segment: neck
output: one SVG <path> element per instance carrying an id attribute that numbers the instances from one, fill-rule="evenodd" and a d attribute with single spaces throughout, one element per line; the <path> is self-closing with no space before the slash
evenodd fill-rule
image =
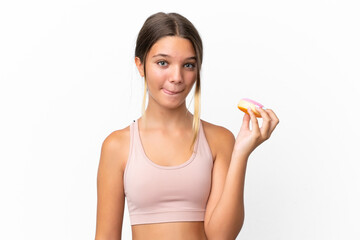
<path id="1" fill-rule="evenodd" d="M 162 128 L 168 129 L 183 128 L 187 128 L 192 127 L 192 122 L 193 116 L 186 107 L 185 101 L 182 105 L 175 109 L 167 109 L 160 106 L 150 101 L 143 117 L 144 121 L 143 126 L 147 128 Z"/>

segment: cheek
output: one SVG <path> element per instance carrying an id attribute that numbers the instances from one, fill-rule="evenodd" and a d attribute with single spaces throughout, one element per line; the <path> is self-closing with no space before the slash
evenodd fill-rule
<path id="1" fill-rule="evenodd" d="M 151 70 L 150 68 L 148 72 L 147 70 L 147 78 L 151 81 L 157 82 L 161 82 L 164 78 L 165 80 L 167 76 L 167 72 L 161 69 L 157 68 L 151 68 Z"/>
<path id="2" fill-rule="evenodd" d="M 147 78 L 146 78 L 148 90 L 150 95 L 151 95 L 156 92 L 161 88 L 162 88 L 167 78 L 165 73 L 163 72 L 165 71 L 161 71 L 158 69 L 151 69 L 151 71 L 147 71 Z"/>
<path id="3" fill-rule="evenodd" d="M 188 72 L 190 73 L 186 73 L 185 78 L 187 82 L 187 84 L 192 85 L 196 82 L 197 77 L 197 73 L 195 72 Z"/>

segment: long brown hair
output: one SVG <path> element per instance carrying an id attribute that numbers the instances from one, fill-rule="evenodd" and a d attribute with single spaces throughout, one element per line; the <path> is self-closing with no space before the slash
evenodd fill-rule
<path id="1" fill-rule="evenodd" d="M 146 96 L 147 89 L 146 76 L 145 61 L 148 53 L 152 46 L 161 38 L 167 36 L 178 36 L 190 40 L 195 51 L 197 64 L 197 78 L 195 84 L 194 110 L 193 123 L 193 137 L 192 146 L 196 140 L 200 124 L 200 73 L 203 57 L 203 47 L 201 38 L 198 32 L 192 23 L 185 17 L 177 13 L 169 13 L 159 12 L 147 18 L 140 31 L 137 38 L 135 52 L 135 57 L 138 57 L 144 67 L 144 93 L 142 107 L 142 113 L 144 114 L 145 110 Z"/>

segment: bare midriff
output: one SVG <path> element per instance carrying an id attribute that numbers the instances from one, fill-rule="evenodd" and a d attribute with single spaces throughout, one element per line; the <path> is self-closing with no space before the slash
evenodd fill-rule
<path id="1" fill-rule="evenodd" d="M 146 240 L 150 239 L 163 240 L 207 240 L 205 233 L 204 226 L 204 221 L 199 221 L 195 222 L 172 222 L 166 223 L 146 224 L 132 225 L 132 240 Z"/>

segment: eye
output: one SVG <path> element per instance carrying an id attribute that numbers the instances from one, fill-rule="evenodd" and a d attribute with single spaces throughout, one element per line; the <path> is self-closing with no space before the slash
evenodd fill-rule
<path id="1" fill-rule="evenodd" d="M 186 68 L 190 68 L 191 69 L 195 68 L 195 63 L 187 63 L 184 65 Z"/>
<path id="2" fill-rule="evenodd" d="M 166 66 L 167 64 L 167 62 L 165 61 L 158 61 L 157 64 L 161 66 Z"/>

